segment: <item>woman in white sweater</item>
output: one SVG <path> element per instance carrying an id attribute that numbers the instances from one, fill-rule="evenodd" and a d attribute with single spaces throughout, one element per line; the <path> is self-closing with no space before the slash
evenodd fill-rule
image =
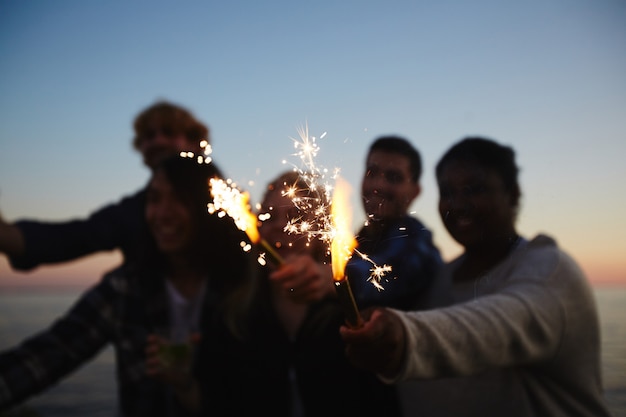
<path id="1" fill-rule="evenodd" d="M 598 317 L 594 298 L 585 276 L 574 260 L 560 249 L 552 238 L 541 234 L 528 241 L 516 232 L 515 224 L 521 194 L 514 149 L 485 138 L 465 138 L 450 148 L 437 164 L 436 173 L 440 194 L 439 209 L 442 220 L 450 235 L 465 248 L 464 253 L 444 267 L 431 290 L 428 310 L 409 312 L 378 308 L 362 312 L 366 322 L 359 328 L 341 327 L 341 334 L 347 345 L 346 353 L 355 365 L 376 372 L 384 382 L 400 384 L 404 393 L 406 415 L 443 416 L 610 416 L 604 401 L 600 370 L 600 343 Z"/>

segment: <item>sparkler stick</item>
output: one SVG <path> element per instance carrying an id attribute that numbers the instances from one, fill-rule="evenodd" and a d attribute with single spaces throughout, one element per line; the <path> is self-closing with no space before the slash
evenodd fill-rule
<path id="1" fill-rule="evenodd" d="M 258 242 L 258 243 L 266 252 L 266 253 L 275 265 L 279 266 L 283 265 L 285 261 L 284 260 L 268 242 L 264 239 L 260 238 Z"/>
<path id="2" fill-rule="evenodd" d="M 331 217 L 333 229 L 333 234 L 331 244 L 331 262 L 333 277 L 337 294 L 344 311 L 347 321 L 351 327 L 358 327 L 362 325 L 362 320 L 348 280 L 345 274 L 345 267 L 352 254 L 353 251 L 357 244 L 355 237 L 350 233 L 350 219 L 347 195 L 349 184 L 338 177 L 331 206 Z"/>
<path id="3" fill-rule="evenodd" d="M 238 228 L 246 233 L 251 242 L 262 247 L 268 257 L 275 265 L 279 266 L 284 264 L 284 260 L 266 240 L 262 239 L 258 231 L 257 224 L 258 218 L 252 213 L 249 202 L 249 193 L 240 191 L 232 181 L 213 178 L 210 181 L 210 187 L 214 202 L 208 205 L 208 209 L 209 213 L 217 212 L 221 215 L 229 215 L 235 222 Z"/>

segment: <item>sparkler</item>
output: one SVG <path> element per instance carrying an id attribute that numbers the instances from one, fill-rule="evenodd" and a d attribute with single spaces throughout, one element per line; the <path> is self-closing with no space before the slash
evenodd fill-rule
<path id="1" fill-rule="evenodd" d="M 228 215 L 234 220 L 238 228 L 246 233 L 252 243 L 259 245 L 265 250 L 269 258 L 277 265 L 282 265 L 284 262 L 283 258 L 274 250 L 269 243 L 260 237 L 257 226 L 257 219 L 250 209 L 249 196 L 248 192 L 241 192 L 231 180 L 224 180 L 216 178 L 210 178 L 209 184 L 214 201 L 208 205 L 208 212 L 212 214 L 217 212 L 219 216 Z M 195 158 L 199 165 L 203 163 L 207 164 L 212 162 L 212 148 L 207 140 L 202 140 L 199 145 L 203 150 L 203 155 L 196 155 L 192 152 L 187 151 L 179 153 L 181 157 L 191 158 Z M 243 250 L 251 250 L 243 242 L 242 244 Z"/>
<path id="2" fill-rule="evenodd" d="M 217 178 L 213 178 L 209 180 L 211 192 L 214 201 L 208 205 L 208 212 L 212 214 L 217 212 L 219 216 L 229 215 L 234 220 L 237 227 L 241 230 L 245 232 L 252 243 L 259 245 L 265 250 L 268 257 L 275 264 L 279 266 L 284 264 L 284 260 L 267 241 L 261 238 L 257 226 L 257 219 L 256 215 L 252 213 L 249 202 L 249 193 L 240 191 L 232 180 L 225 180 Z M 264 257 L 258 260 L 264 264 Z M 244 250 L 249 250 L 250 248 L 244 246 Z"/>
<path id="3" fill-rule="evenodd" d="M 295 156 L 299 157 L 305 169 L 293 166 L 307 186 L 307 192 L 306 197 L 299 196 L 298 190 L 293 188 L 288 189 L 285 193 L 292 201 L 295 206 L 301 211 L 314 214 L 310 220 L 306 221 L 299 219 L 291 219 L 285 228 L 286 233 L 304 234 L 310 240 L 319 239 L 330 248 L 332 227 L 330 214 L 330 204 L 333 187 L 331 183 L 339 174 L 339 170 L 335 169 L 332 173 L 315 165 L 315 158 L 320 149 L 316 142 L 316 138 L 309 135 L 308 126 L 306 125 L 298 129 L 299 139 L 292 138 L 296 151 Z M 326 133 L 322 133 L 321 138 L 325 137 Z"/>
<path id="4" fill-rule="evenodd" d="M 337 177 L 337 182 L 331 206 L 331 214 L 333 229 L 333 234 L 331 244 L 331 257 L 333 278 L 337 294 L 344 310 L 348 323 L 353 327 L 359 327 L 362 322 L 349 282 L 345 275 L 345 266 L 352 255 L 353 251 L 357 244 L 355 237 L 350 233 L 350 215 L 347 197 L 348 183 Z"/>
<path id="5" fill-rule="evenodd" d="M 370 275 L 367 280 L 372 283 L 376 289 L 380 291 L 384 290 L 384 287 L 380 283 L 382 279 L 386 274 L 392 270 L 391 266 L 385 264 L 381 266 L 377 265 L 367 254 L 361 252 L 354 248 L 354 252 L 360 256 L 363 259 L 373 265 L 370 271 Z"/>
<path id="6" fill-rule="evenodd" d="M 316 141 L 316 137 L 309 135 L 308 124 L 298 129 L 298 138 L 292 138 L 296 152 L 295 156 L 299 157 L 305 169 L 294 168 L 308 185 L 311 194 L 307 199 L 293 197 L 292 201 L 299 209 L 307 212 L 315 211 L 315 222 L 303 222 L 298 219 L 291 219 L 284 231 L 290 233 L 299 233 L 307 235 L 308 239 L 318 238 L 326 244 L 330 251 L 335 227 L 332 220 L 333 216 L 329 209 L 329 203 L 334 186 L 330 184 L 339 178 L 340 169 L 329 171 L 316 165 L 315 160 L 320 149 Z M 353 248 L 355 254 L 372 264 L 368 280 L 380 291 L 385 289 L 380 282 L 386 274 L 392 270 L 391 266 L 386 265 L 378 266 L 368 255 L 357 250 L 355 244 Z M 320 140 L 326 136 L 326 131 L 320 136 Z M 295 189 L 292 195 L 296 196 Z"/>
<path id="7" fill-rule="evenodd" d="M 191 151 L 183 151 L 179 153 L 179 157 L 190 158 L 195 158 L 198 164 L 207 164 L 211 163 L 213 159 L 210 155 L 212 154 L 212 147 L 207 140 L 202 139 L 199 143 L 200 148 L 202 148 L 202 155 L 197 155 Z"/>

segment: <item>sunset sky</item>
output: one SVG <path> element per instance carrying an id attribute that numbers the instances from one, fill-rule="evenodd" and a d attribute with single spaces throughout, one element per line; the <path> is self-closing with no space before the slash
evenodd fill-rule
<path id="1" fill-rule="evenodd" d="M 516 148 L 523 192 L 518 230 L 529 238 L 540 232 L 550 234 L 578 261 L 593 282 L 626 282 L 626 35 L 626 2 L 621 0 L 437 1 L 250 1 L 209 2 L 115 1 L 0 2 L 0 214 L 9 221 L 25 218 L 59 220 L 81 217 L 142 187 L 150 174 L 131 147 L 133 117 L 160 98 L 184 105 L 211 127 L 214 157 L 226 174 L 249 191 L 257 203 L 265 183 L 295 162 L 293 139 L 305 124 L 320 147 L 317 165 L 339 170 L 352 187 L 355 232 L 363 218 L 358 192 L 366 150 L 372 140 L 385 133 L 408 137 L 421 151 L 424 163 L 423 192 L 412 209 L 429 228 L 447 261 L 461 250 L 448 236 L 438 216 L 434 166 L 444 151 L 464 136 L 483 135 Z M 116 252 L 24 273 L 13 272 L 0 254 L 0 285 L 90 284 L 121 261 Z"/>

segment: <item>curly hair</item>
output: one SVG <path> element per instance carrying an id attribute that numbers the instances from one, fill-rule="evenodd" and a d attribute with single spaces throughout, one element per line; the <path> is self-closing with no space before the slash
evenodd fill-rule
<path id="1" fill-rule="evenodd" d="M 154 129 L 155 125 L 163 129 L 168 129 L 176 133 L 183 133 L 190 143 L 198 144 L 200 141 L 205 140 L 209 143 L 211 142 L 209 128 L 195 117 L 190 111 L 181 106 L 165 101 L 159 101 L 139 113 L 135 119 L 133 124 L 135 135 L 133 139 L 133 147 L 139 150 L 139 144 L 150 129 Z"/>

